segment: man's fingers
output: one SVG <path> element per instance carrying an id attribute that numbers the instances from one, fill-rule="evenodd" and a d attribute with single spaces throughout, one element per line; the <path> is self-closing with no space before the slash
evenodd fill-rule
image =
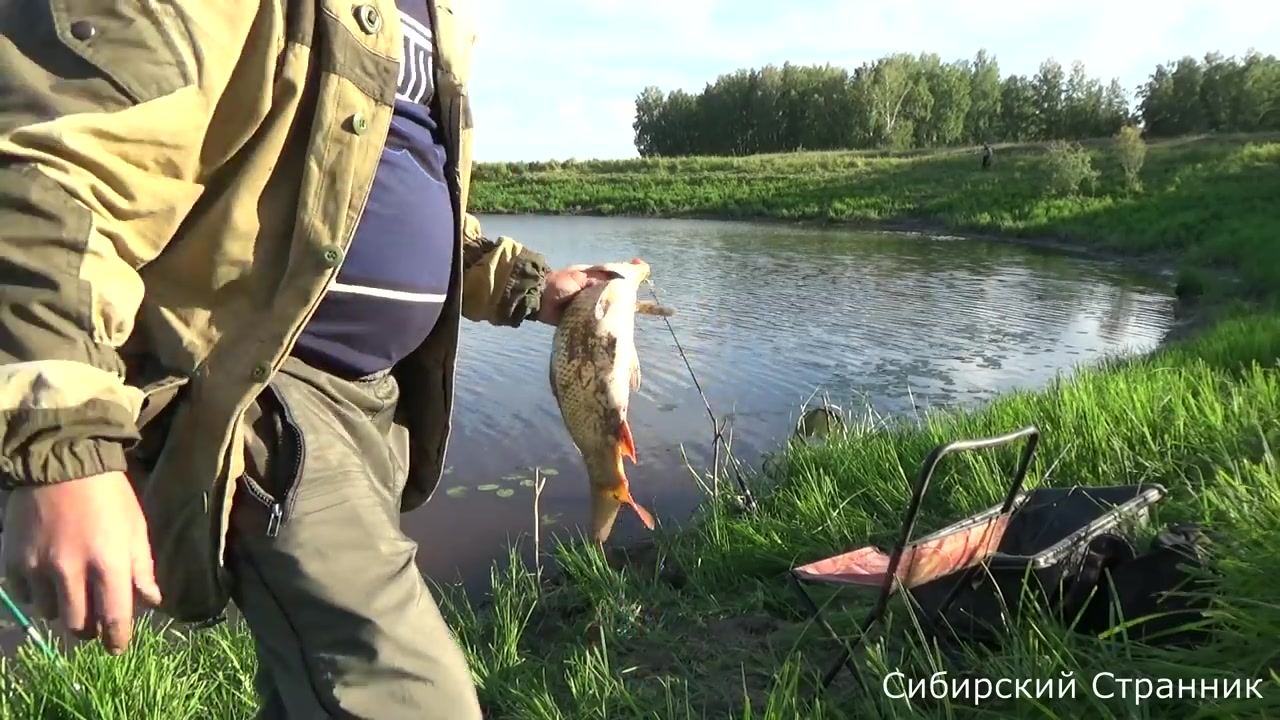
<path id="1" fill-rule="evenodd" d="M 55 621 L 59 619 L 61 610 L 61 592 L 57 586 L 61 583 L 48 582 L 41 579 L 37 579 L 29 583 L 29 588 L 26 592 L 27 599 L 25 600 L 31 607 L 33 616 L 49 621 Z"/>
<path id="2" fill-rule="evenodd" d="M 120 655 L 127 647 L 131 636 L 133 621 L 133 586 L 131 568 L 119 567 L 96 568 L 91 582 L 91 594 L 93 601 L 95 618 L 101 629 L 101 639 L 108 652 L 113 655 Z"/>
<path id="3" fill-rule="evenodd" d="M 101 641 L 110 655 L 121 655 L 126 651 L 131 638 L 133 626 L 132 618 L 110 617 L 101 621 Z"/>
<path id="4" fill-rule="evenodd" d="M 79 638 L 90 639 L 96 634 L 96 627 L 89 613 L 89 605 L 86 584 L 87 579 L 83 567 L 73 563 L 53 569 L 53 589 L 56 593 L 56 603 L 60 610 L 60 618 L 68 630 Z M 35 581 L 32 588 L 36 603 L 45 602 L 40 599 L 43 583 Z"/>
<path id="5" fill-rule="evenodd" d="M 134 545 L 132 556 L 133 560 L 132 575 L 133 586 L 144 603 L 151 608 L 155 608 L 160 605 L 162 598 L 155 576 L 153 560 L 150 545 L 145 527 L 143 527 Z"/>

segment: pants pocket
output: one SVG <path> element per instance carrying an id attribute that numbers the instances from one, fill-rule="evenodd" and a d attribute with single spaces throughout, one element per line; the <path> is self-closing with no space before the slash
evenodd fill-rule
<path id="1" fill-rule="evenodd" d="M 305 450 L 303 434 L 288 403 L 276 388 L 268 385 L 259 396 L 246 421 L 248 427 L 245 471 L 239 479 L 241 489 L 267 512 L 260 531 L 274 538 L 293 513 Z"/>

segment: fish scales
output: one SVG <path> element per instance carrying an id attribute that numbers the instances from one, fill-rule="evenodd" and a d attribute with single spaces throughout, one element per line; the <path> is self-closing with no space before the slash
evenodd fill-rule
<path id="1" fill-rule="evenodd" d="M 650 530 L 654 525 L 651 514 L 632 499 L 622 458 L 636 462 L 635 444 L 628 421 L 629 397 L 640 388 L 640 369 L 634 339 L 634 320 L 636 312 L 653 312 L 640 308 L 636 298 L 639 285 L 648 275 L 648 265 L 638 261 L 593 267 L 609 274 L 611 279 L 581 291 L 564 310 L 553 339 L 549 377 L 552 391 L 573 444 L 584 459 L 591 491 L 591 531 L 598 544 L 606 541 L 622 505 L 630 506 Z"/>

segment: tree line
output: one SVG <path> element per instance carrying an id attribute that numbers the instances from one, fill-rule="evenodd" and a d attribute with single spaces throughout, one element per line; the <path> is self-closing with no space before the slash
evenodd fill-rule
<path id="1" fill-rule="evenodd" d="M 1280 59 L 1252 51 L 1241 58 L 1212 52 L 1201 59 L 1189 56 L 1159 65 L 1132 98 L 1117 78 L 1107 83 L 1089 75 L 1083 62 L 1074 62 L 1069 69 L 1053 59 L 1044 60 L 1034 75 L 1002 75 L 996 57 L 981 49 L 973 59 L 946 63 L 937 54 L 893 54 L 850 70 L 832 65 L 773 65 L 721 75 L 699 94 L 648 86 L 636 98 L 635 145 L 641 156 L 737 155 L 804 150 L 902 148 L 1002 142 L 1070 140 L 1114 135 L 1121 127 L 1140 124 L 1148 137 L 1165 137 L 1206 132 L 1254 132 L 1280 130 Z"/>

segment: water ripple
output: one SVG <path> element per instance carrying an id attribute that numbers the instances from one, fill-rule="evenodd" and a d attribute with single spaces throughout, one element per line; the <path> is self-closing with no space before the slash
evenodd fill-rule
<path id="1" fill-rule="evenodd" d="M 625 260 L 638 256 L 650 262 L 660 299 L 677 310 L 671 322 L 717 414 L 732 414 L 735 446 L 749 461 L 788 435 L 798 406 L 817 390 L 845 403 L 865 397 L 881 412 L 910 413 L 919 408 L 974 403 L 1011 389 L 1042 385 L 1060 372 L 1107 354 L 1152 348 L 1171 323 L 1172 300 L 1167 293 L 1102 264 L 1034 253 L 1024 248 L 957 239 L 738 223 L 589 218 L 483 217 L 488 235 L 510 235 L 543 252 L 554 265 Z M 443 496 L 411 517 L 407 530 L 425 544 L 448 552 L 424 552 L 424 566 L 437 574 L 458 570 L 484 572 L 490 558 L 503 553 L 500 541 L 532 527 L 531 491 L 521 486 L 512 500 L 474 490 L 526 466 L 551 466 L 560 471 L 544 492 L 542 511 L 570 527 L 586 518 L 585 478 L 551 396 L 546 375 L 552 328 L 530 324 L 515 330 L 468 323 L 464 328 L 458 374 L 457 408 L 449 459 L 457 465 L 445 483 L 469 488 L 461 497 Z M 697 463 L 707 460 L 711 428 L 705 410 L 661 318 L 639 316 L 636 330 L 644 382 L 631 416 L 641 464 L 629 470 L 636 496 L 663 517 L 681 514 L 695 503 L 694 485 L 681 463 L 681 444 Z M 619 538 L 637 532 L 638 522 L 619 520 Z"/>

